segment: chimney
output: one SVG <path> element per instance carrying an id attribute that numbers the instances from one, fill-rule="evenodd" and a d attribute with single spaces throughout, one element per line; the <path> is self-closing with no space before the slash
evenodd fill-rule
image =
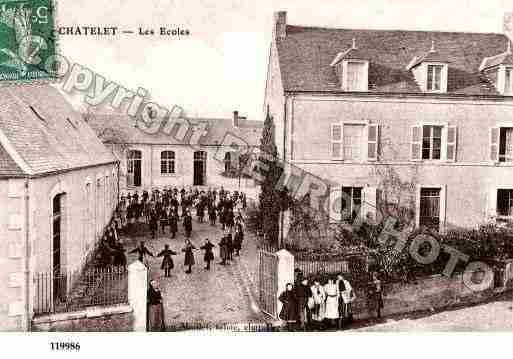
<path id="1" fill-rule="evenodd" d="M 280 40 L 285 39 L 286 35 L 287 17 L 287 12 L 285 11 L 274 12 L 274 19 L 273 38 L 276 40 Z"/>
<path id="2" fill-rule="evenodd" d="M 238 111 L 233 111 L 233 125 L 234 127 L 238 127 L 239 125 L 239 115 Z"/>
<path id="3" fill-rule="evenodd" d="M 508 37 L 510 41 L 513 41 L 513 12 L 506 12 L 508 13 L 504 13 L 503 22 L 503 30 L 504 34 Z"/>

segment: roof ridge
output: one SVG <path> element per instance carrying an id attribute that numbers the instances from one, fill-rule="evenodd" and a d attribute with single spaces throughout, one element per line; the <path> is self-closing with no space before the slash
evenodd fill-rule
<path id="1" fill-rule="evenodd" d="M 322 30 L 331 31 L 335 30 L 346 31 L 364 31 L 373 32 L 371 31 L 380 32 L 398 32 L 421 33 L 430 33 L 453 34 L 457 34 L 480 35 L 500 35 L 506 37 L 506 35 L 502 33 L 488 32 L 480 32 L 458 31 L 436 30 L 421 30 L 399 29 L 376 29 L 354 28 L 325 27 L 320 26 L 298 25 L 291 24 L 287 24 L 288 27 L 293 27 L 306 29 L 311 30 Z"/>

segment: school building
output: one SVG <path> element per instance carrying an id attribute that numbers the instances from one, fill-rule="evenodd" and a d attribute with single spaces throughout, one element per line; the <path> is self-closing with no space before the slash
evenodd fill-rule
<path id="1" fill-rule="evenodd" d="M 210 187 L 223 187 L 229 190 L 240 190 L 256 193 L 256 187 L 253 179 L 240 176 L 239 153 L 249 152 L 259 147 L 263 125 L 261 121 L 246 120 L 235 110 L 232 118 L 183 118 L 178 121 L 169 119 L 161 121 L 163 125 L 148 132 L 141 118 L 117 114 L 92 114 L 87 121 L 102 140 L 113 152 L 120 161 L 120 175 L 119 180 L 121 192 L 132 192 L 172 186 L 183 187 L 199 186 L 203 188 Z"/>
<path id="2" fill-rule="evenodd" d="M 374 215 L 375 208 L 401 200 L 387 186 L 393 185 L 386 174 L 396 173 L 403 183 L 411 183 L 411 194 L 401 205 L 409 204 L 417 225 L 424 225 L 443 230 L 449 227 L 472 227 L 492 221 L 510 221 L 513 217 L 513 57 L 508 26 L 512 23 L 510 14 L 504 17 L 506 33 L 477 33 L 426 31 L 368 30 L 315 27 L 287 24 L 287 12 L 277 12 L 274 17 L 273 36 L 269 54 L 265 106 L 274 119 L 278 151 L 283 160 L 323 179 L 330 183 L 331 198 L 343 193 L 350 199 L 330 204 L 329 211 L 331 221 L 344 221 L 353 208 L 364 210 L 363 216 Z"/>
<path id="3" fill-rule="evenodd" d="M 29 331 L 35 302 L 35 276 L 39 273 L 47 273 L 54 277 L 66 272 L 80 269 L 93 249 L 108 222 L 117 203 L 118 184 L 118 168 L 117 161 L 108 149 L 103 145 L 94 132 L 74 110 L 54 87 L 46 85 L 0 87 L 0 294 L 0 331 Z M 51 297 L 56 298 L 60 293 L 54 292 Z M 56 285 L 50 291 L 60 290 Z"/>

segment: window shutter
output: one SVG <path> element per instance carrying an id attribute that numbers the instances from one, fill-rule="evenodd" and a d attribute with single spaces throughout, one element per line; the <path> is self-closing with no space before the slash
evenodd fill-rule
<path id="1" fill-rule="evenodd" d="M 329 207 L 328 214 L 330 223 L 338 222 L 341 221 L 341 210 L 342 190 L 341 192 L 342 187 L 337 185 L 337 186 L 330 186 Z"/>
<path id="2" fill-rule="evenodd" d="M 363 188 L 363 192 L 362 207 L 360 210 L 360 214 L 362 218 L 365 222 L 369 217 L 376 221 L 377 205 L 377 188 L 375 187 L 368 186 Z"/>
<path id="3" fill-rule="evenodd" d="M 367 159 L 370 161 L 376 161 L 378 156 L 378 141 L 379 133 L 378 135 L 379 128 L 378 124 L 370 124 L 367 126 L 368 142 L 368 152 Z"/>
<path id="4" fill-rule="evenodd" d="M 457 138 L 457 128 L 453 126 L 449 126 L 447 129 L 447 151 L 446 153 L 448 162 L 449 161 L 455 161 L 456 159 L 456 154 L 457 144 L 456 146 Z"/>
<path id="5" fill-rule="evenodd" d="M 343 152 L 342 143 L 343 135 L 342 130 L 343 132 L 343 128 L 342 124 L 332 124 L 331 127 L 331 155 L 332 159 L 343 159 Z"/>
<path id="6" fill-rule="evenodd" d="M 499 136 L 500 132 L 498 127 L 492 127 L 494 128 L 490 128 L 490 160 L 496 162 L 498 162 L 499 158 Z"/>
<path id="7" fill-rule="evenodd" d="M 411 160 L 421 160 L 422 144 L 422 127 L 420 126 L 413 126 L 412 128 L 411 149 Z"/>

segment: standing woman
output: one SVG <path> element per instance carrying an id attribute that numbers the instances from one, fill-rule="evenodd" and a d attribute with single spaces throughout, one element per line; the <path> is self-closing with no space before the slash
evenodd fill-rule
<path id="1" fill-rule="evenodd" d="M 168 221 L 170 228 L 171 238 L 174 239 L 178 230 L 178 217 L 177 210 L 173 209 L 171 209 Z"/>
<path id="2" fill-rule="evenodd" d="M 216 209 L 214 204 L 212 202 L 209 206 L 208 210 L 210 223 L 211 226 L 215 226 L 216 224 L 216 217 L 217 217 L 216 213 Z"/>
<path id="3" fill-rule="evenodd" d="M 236 256 L 240 256 L 240 251 L 242 247 L 243 237 L 243 233 L 241 228 L 237 228 L 235 232 L 233 243 L 233 247 Z"/>
<path id="4" fill-rule="evenodd" d="M 149 331 L 164 331 L 165 328 L 164 323 L 164 314 L 162 300 L 162 295 L 159 286 L 158 282 L 155 280 L 151 280 L 147 293 L 148 307 L 148 319 L 147 326 Z"/>
<path id="5" fill-rule="evenodd" d="M 226 261 L 228 258 L 228 254 L 227 241 L 226 236 L 222 236 L 221 240 L 218 245 L 219 245 L 220 252 L 220 256 L 222 261 L 219 263 L 222 265 L 226 265 Z"/>
<path id="6" fill-rule="evenodd" d="M 339 324 L 339 330 L 346 323 L 351 323 L 353 318 L 352 311 L 352 303 L 356 297 L 353 289 L 349 282 L 344 278 L 342 274 L 339 274 L 336 283 L 339 290 L 340 295 L 339 300 L 339 311 L 340 315 Z"/>
<path id="7" fill-rule="evenodd" d="M 187 210 L 186 209 L 184 220 L 183 218 L 183 222 L 185 233 L 185 235 L 187 239 L 191 237 L 192 227 L 192 218 L 189 211 Z"/>
<path id="8" fill-rule="evenodd" d="M 329 278 L 327 283 L 324 287 L 326 294 L 326 307 L 325 318 L 330 321 L 330 326 L 333 327 L 337 324 L 337 320 L 339 319 L 339 300 L 340 294 L 338 288 L 333 279 L 334 278 Z"/>
<path id="9" fill-rule="evenodd" d="M 172 271 L 170 270 L 174 268 L 174 263 L 171 256 L 173 255 L 177 255 L 177 253 L 169 249 L 169 245 L 166 244 L 164 248 L 157 256 L 158 257 L 163 257 L 163 260 L 160 268 L 164 270 L 164 276 L 166 277 L 170 277 L 170 272 Z"/>
<path id="10" fill-rule="evenodd" d="M 189 274 L 192 273 L 192 267 L 195 263 L 195 261 L 193 251 L 197 247 L 194 247 L 189 239 L 186 239 L 186 246 L 181 251 L 185 253 L 184 266 L 188 267 L 188 268 L 185 273 Z"/>
<path id="11" fill-rule="evenodd" d="M 287 323 L 287 330 L 291 331 L 293 323 L 297 321 L 298 317 L 297 312 L 297 302 L 296 298 L 295 293 L 292 289 L 293 289 L 293 285 L 287 282 L 285 291 L 281 293 L 278 299 L 282 303 L 282 307 L 279 316 L 280 319 Z"/>
<path id="12" fill-rule="evenodd" d="M 227 257 L 228 260 L 233 260 L 233 250 L 234 248 L 233 243 L 233 239 L 231 231 L 228 231 L 225 238 L 226 238 Z"/>
<path id="13" fill-rule="evenodd" d="M 314 285 L 311 287 L 313 302 L 313 307 L 311 312 L 312 316 L 312 320 L 316 325 L 318 329 L 322 329 L 322 323 L 325 317 L 325 308 L 326 294 L 323 286 L 320 285 L 320 281 L 318 279 L 314 281 Z"/>
<path id="14" fill-rule="evenodd" d="M 155 239 L 158 234 L 158 215 L 156 210 L 155 209 L 151 209 L 150 216 L 150 220 L 149 225 L 152 239 Z"/>

